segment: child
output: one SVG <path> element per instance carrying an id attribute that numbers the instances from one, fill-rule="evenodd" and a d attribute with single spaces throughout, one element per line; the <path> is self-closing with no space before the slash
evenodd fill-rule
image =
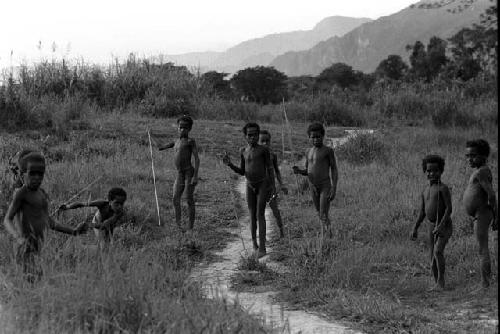
<path id="1" fill-rule="evenodd" d="M 300 174 L 308 177 L 313 202 L 322 224 L 322 231 L 326 230 L 330 238 L 332 234 L 330 223 L 329 212 L 330 202 L 335 198 L 338 179 L 338 173 L 335 155 L 333 149 L 324 145 L 323 141 L 325 134 L 325 129 L 321 123 L 313 123 L 308 127 L 307 131 L 312 147 L 306 151 L 305 169 L 301 169 L 296 166 L 292 166 L 294 174 Z"/>
<path id="2" fill-rule="evenodd" d="M 59 210 L 67 210 L 85 207 L 96 207 L 97 209 L 92 221 L 91 226 L 93 228 L 100 247 L 104 248 L 108 246 L 111 240 L 115 228 L 125 222 L 124 215 L 124 204 L 127 198 L 127 194 L 123 188 L 111 188 L 108 193 L 108 200 L 99 200 L 88 202 L 76 202 L 69 204 L 64 204 L 59 207 Z"/>
<path id="3" fill-rule="evenodd" d="M 189 224 L 188 229 L 193 229 L 195 216 L 194 189 L 198 182 L 198 173 L 200 162 L 197 146 L 195 140 L 188 137 L 189 133 L 192 129 L 193 121 L 191 117 L 185 115 L 177 119 L 179 138 L 174 142 L 169 143 L 165 145 L 159 145 L 159 150 L 164 150 L 170 148 L 174 148 L 174 163 L 177 170 L 177 175 L 173 189 L 173 203 L 174 207 L 176 224 L 182 229 L 181 224 L 181 196 L 186 188 L 186 193 L 189 217 Z M 191 162 L 193 156 L 194 160 L 194 168 Z"/>
<path id="4" fill-rule="evenodd" d="M 270 152 L 268 148 L 258 144 L 260 129 L 259 125 L 255 123 L 247 123 L 242 129 L 248 144 L 246 147 L 240 149 L 240 167 L 235 166 L 230 160 L 230 156 L 226 153 L 223 158 L 223 163 L 230 167 L 235 172 L 246 177 L 247 184 L 246 191 L 247 204 L 249 209 L 251 224 L 251 232 L 254 251 L 258 251 L 257 256 L 260 258 L 266 255 L 266 229 L 265 210 L 266 202 L 271 194 L 275 192 L 274 185 L 271 181 L 272 169 L 273 169 Z M 259 243 L 257 243 L 256 234 L 257 227 L 256 222 L 258 218 L 259 226 Z"/>
<path id="5" fill-rule="evenodd" d="M 271 176 L 271 183 L 275 184 L 275 175 L 280 187 L 284 194 L 288 193 L 287 188 L 283 184 L 277 160 L 277 155 L 272 151 L 270 147 L 271 137 L 270 133 L 266 130 L 261 130 L 259 136 L 259 145 L 267 147 L 270 151 L 273 168 L 273 173 Z M 279 229 L 280 234 L 280 238 L 284 237 L 283 225 L 281 215 L 278 207 L 278 203 L 277 192 L 271 195 L 269 202 L 269 205 L 272 210 L 274 216 Z"/>
<path id="6" fill-rule="evenodd" d="M 36 269 L 35 256 L 40 253 L 46 227 L 56 231 L 72 235 L 76 235 L 82 232 L 81 226 L 75 229 L 58 224 L 49 214 L 49 198 L 45 191 L 40 187 L 44 177 L 45 171 L 45 159 L 39 152 L 32 152 L 25 155 L 21 158 L 19 163 L 22 186 L 15 190 L 12 201 L 9 206 L 4 221 L 5 229 L 15 238 L 16 244 L 16 259 L 23 267 L 23 271 L 27 276 L 28 280 L 32 282 L 41 275 L 40 271 Z"/>
<path id="7" fill-rule="evenodd" d="M 426 217 L 429 229 L 428 233 L 430 245 L 431 265 L 432 271 L 436 285 L 432 290 L 443 290 L 445 287 L 445 266 L 444 249 L 448 241 L 452 234 L 452 222 L 450 217 L 452 210 L 451 194 L 448 186 L 441 182 L 441 176 L 444 170 L 445 162 L 443 158 L 437 155 L 427 155 L 422 162 L 422 167 L 427 176 L 429 183 L 421 195 L 420 213 L 411 234 L 411 239 L 416 241 L 418 229 Z"/>
<path id="8" fill-rule="evenodd" d="M 15 188 L 19 188 L 23 185 L 20 168 L 20 160 L 25 156 L 30 153 L 35 152 L 34 150 L 30 149 L 24 149 L 21 151 L 19 151 L 14 154 L 15 155 L 10 158 L 9 159 L 9 169 L 12 173 L 13 183 L 13 187 Z"/>
<path id="9" fill-rule="evenodd" d="M 463 203 L 468 214 L 474 218 L 474 228 L 479 247 L 479 253 L 481 260 L 481 271 L 482 287 L 486 288 L 490 285 L 491 265 L 488 243 L 488 230 L 490 225 L 495 232 L 498 226 L 497 205 L 495 192 L 492 185 L 492 174 L 490 168 L 486 165 L 488 157 L 490 153 L 490 147 L 488 142 L 482 139 L 468 141 L 466 144 L 466 156 L 470 165 L 473 169 L 466 189 L 463 195 Z"/>

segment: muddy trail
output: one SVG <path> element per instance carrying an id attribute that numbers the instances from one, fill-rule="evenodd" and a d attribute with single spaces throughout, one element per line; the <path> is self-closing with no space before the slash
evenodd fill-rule
<path id="1" fill-rule="evenodd" d="M 286 303 L 275 301 L 273 297 L 279 292 L 275 291 L 255 292 L 238 292 L 231 286 L 231 279 L 241 272 L 238 268 L 241 259 L 246 259 L 253 255 L 252 241 L 250 234 L 248 214 L 244 210 L 245 214 L 239 218 L 239 227 L 231 231 L 239 237 L 228 243 L 224 249 L 214 254 L 220 261 L 199 266 L 192 271 L 191 278 L 195 281 L 200 282 L 205 296 L 212 299 L 222 299 L 232 304 L 237 304 L 251 314 L 265 321 L 266 325 L 281 333 L 313 333 L 317 334 L 330 333 L 361 333 L 343 325 L 306 311 L 290 309 Z M 333 147 L 342 145 L 359 133 L 372 133 L 372 130 L 347 130 L 347 135 L 340 138 L 329 138 L 328 145 Z M 246 210 L 245 195 L 246 184 L 244 178 L 240 178 L 236 186 L 236 190 L 242 207 Z M 270 260 L 268 255 L 258 261 L 276 271 L 286 270 L 280 264 Z M 267 233 L 268 239 L 274 223 L 270 209 L 266 208 Z M 272 248 L 268 247 L 268 253 L 272 253 Z"/>

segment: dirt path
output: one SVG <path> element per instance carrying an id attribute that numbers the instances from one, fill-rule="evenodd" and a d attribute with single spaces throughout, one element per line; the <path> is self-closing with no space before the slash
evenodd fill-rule
<path id="1" fill-rule="evenodd" d="M 238 234 L 239 238 L 229 243 L 226 248 L 214 254 L 222 259 L 217 262 L 195 268 L 191 275 L 192 279 L 201 283 L 206 297 L 224 299 L 233 304 L 238 304 L 251 314 L 263 319 L 268 326 L 276 328 L 281 332 L 288 333 L 327 333 L 331 334 L 338 333 L 361 333 L 348 328 L 341 324 L 329 321 L 315 314 L 299 310 L 290 310 L 285 303 L 279 303 L 272 300 L 277 291 L 255 292 L 237 292 L 231 289 L 231 277 L 238 273 L 238 265 L 241 258 L 248 258 L 252 253 L 252 242 L 249 229 L 249 216 L 245 215 L 239 219 L 239 229 L 231 231 Z M 359 132 L 372 133 L 372 130 L 347 130 L 348 135 L 340 138 L 328 138 L 328 145 L 334 147 L 345 143 Z M 240 200 L 244 202 L 245 192 L 245 182 L 243 178 L 238 182 L 236 191 L 240 194 Z M 267 233 L 269 237 L 273 223 L 270 218 L 271 214 L 266 208 Z M 279 265 L 270 261 L 268 255 L 259 261 L 265 262 L 268 267 L 279 267 Z M 273 251 L 268 247 L 268 253 Z M 242 204 L 245 209 L 247 204 Z"/>

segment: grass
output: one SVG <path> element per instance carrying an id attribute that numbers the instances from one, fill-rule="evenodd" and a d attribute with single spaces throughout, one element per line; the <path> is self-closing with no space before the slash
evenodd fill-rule
<path id="1" fill-rule="evenodd" d="M 298 306 L 323 312 L 333 317 L 353 321 L 369 332 L 459 332 L 493 330 L 486 322 L 470 322 L 474 317 L 483 316 L 495 319 L 497 314 L 497 279 L 488 291 L 477 294 L 471 292 L 479 282 L 479 259 L 476 242 L 470 227 L 471 219 L 467 217 L 461 204 L 461 195 L 471 172 L 466 165 L 464 154 L 465 141 L 471 138 L 484 137 L 495 146 L 490 159 L 496 190 L 498 182 L 496 177 L 498 168 L 497 135 L 496 129 L 492 131 L 424 128 L 392 128 L 380 132 L 377 138 L 382 146 L 391 148 L 384 161 L 369 161 L 365 163 L 344 154 L 338 159 L 339 181 L 337 196 L 331 207 L 334 236 L 331 240 L 319 239 L 319 226 L 308 195 L 289 196 L 281 207 L 288 236 L 275 249 L 274 258 L 281 261 L 290 268 L 291 274 L 281 276 L 276 286 L 281 291 L 280 298 Z M 452 192 L 454 233 L 445 251 L 447 266 L 447 283 L 450 290 L 440 294 L 430 294 L 425 291 L 432 285 L 426 241 L 426 226 L 421 225 L 418 242 L 410 242 L 409 234 L 417 215 L 418 197 L 427 180 L 421 170 L 421 158 L 431 152 L 440 154 L 447 160 L 442 181 L 449 185 Z M 490 245 L 494 273 L 498 266 L 497 233 L 490 233 Z M 294 182 L 290 175 L 285 174 L 290 185 Z M 366 138 L 357 143 L 365 148 Z M 354 147 L 347 147 L 348 151 L 353 152 Z M 466 318 L 460 312 L 470 313 Z"/>
<path id="2" fill-rule="evenodd" d="M 102 176 L 102 180 L 81 196 L 81 200 L 103 198 L 111 186 L 122 186 L 129 192 L 126 207 L 129 214 L 127 223 L 117 234 L 113 249 L 108 254 L 98 254 L 92 234 L 79 237 L 68 237 L 49 232 L 41 257 L 41 264 L 44 274 L 41 282 L 32 286 L 23 281 L 13 260 L 12 243 L 5 232 L 0 234 L 0 269 L 1 277 L 0 294 L 2 333 L 43 333 L 50 332 L 105 333 L 119 332 L 134 333 L 186 333 L 201 332 L 216 333 L 257 332 L 265 330 L 261 323 L 242 312 L 238 307 L 203 298 L 197 285 L 187 279 L 191 269 L 199 261 L 209 261 L 213 250 L 220 249 L 231 236 L 227 231 L 228 227 L 236 226 L 228 175 L 214 154 L 216 147 L 200 139 L 201 159 L 200 182 L 196 190 L 197 218 L 193 232 L 182 234 L 174 224 L 171 194 L 175 173 L 172 161 L 173 152 L 154 152 L 161 214 L 164 227 L 157 226 L 157 222 L 146 128 L 162 132 L 165 138 L 175 136 L 174 120 L 158 120 L 128 116 L 113 121 L 110 114 L 106 118 L 88 119 L 90 130 L 71 131 L 67 140 L 52 136 L 42 138 L 35 132 L 18 133 L 14 135 L 0 135 L 0 140 L 3 148 L 0 168 L 5 169 L 8 155 L 23 147 L 32 147 L 42 150 L 48 158 L 48 167 L 43 186 L 51 198 L 51 210 L 97 178 Z M 80 222 L 91 218 L 92 210 L 81 209 L 63 213 L 58 220 L 73 226 Z M 7 197 L 8 186 L 4 180 L 1 196 Z"/>
<path id="3" fill-rule="evenodd" d="M 282 164 L 282 174 L 292 193 L 281 200 L 281 209 L 285 224 L 286 238 L 276 243 L 271 257 L 287 266 L 290 271 L 277 276 L 267 268 L 244 260 L 241 264 L 242 274 L 232 280 L 242 292 L 272 286 L 280 291 L 279 298 L 295 306 L 317 311 L 370 332 L 475 332 L 491 329 L 480 317 L 486 315 L 495 318 L 497 282 L 487 292 L 478 295 L 470 292 L 479 280 L 475 240 L 460 202 L 460 196 L 470 172 L 465 165 L 463 149 L 466 139 L 483 136 L 495 145 L 490 160 L 494 175 L 498 175 L 497 130 L 447 128 L 381 128 L 375 139 L 363 138 L 347 147 L 338 157 L 340 178 L 338 192 L 331 211 L 334 233 L 332 240 L 321 240 L 308 192 L 302 194 L 294 188 L 303 184 L 302 179 L 295 180 L 290 167 L 307 147 L 306 123 L 292 123 L 293 147 L 286 143 L 282 155 L 281 124 L 261 124 L 273 133 L 272 144 Z M 1 169 L 5 167 L 8 155 L 23 147 L 34 147 L 43 151 L 49 160 L 44 187 L 51 197 L 51 210 L 98 177 L 104 176 L 83 198 L 102 198 L 111 186 L 123 186 L 130 194 L 126 203 L 130 220 L 117 235 L 114 249 L 107 255 L 96 254 L 92 235 L 72 239 L 51 232 L 42 255 L 44 277 L 38 285 L 30 286 L 20 279 L 12 258 L 11 242 L 5 233 L 0 234 L 0 302 L 2 306 L 1 320 L 6 333 L 74 332 L 79 333 L 115 332 L 176 333 L 208 332 L 212 333 L 253 332 L 266 331 L 261 323 L 233 306 L 203 298 L 197 285 L 187 280 L 191 268 L 198 262 L 211 260 L 213 250 L 221 249 L 232 236 L 226 229 L 238 226 L 230 175 L 218 158 L 226 149 L 237 162 L 238 148 L 244 144 L 241 132 L 242 121 L 195 121 L 192 136 L 197 140 L 201 154 L 200 183 L 196 190 L 197 218 L 194 231 L 186 234 L 179 232 L 172 220 L 171 190 L 175 176 L 171 151 L 154 152 L 163 228 L 158 227 L 157 223 L 146 129 L 150 128 L 162 141 L 176 136 L 175 120 L 147 118 L 128 113 L 90 113 L 85 120 L 86 127 L 69 131 L 65 137 L 36 130 L 0 135 L 0 143 L 4 149 L 0 157 Z M 448 290 L 442 294 L 426 293 L 431 281 L 425 241 L 425 225 L 420 229 L 419 242 L 410 242 L 408 236 L 417 214 L 418 195 L 426 181 L 420 167 L 421 159 L 426 153 L 439 153 L 447 160 L 442 180 L 452 188 L 454 233 L 446 249 Z M 59 219 L 72 225 L 91 217 L 92 211 L 82 209 L 64 213 Z M 384 159 L 362 159 L 357 150 L 384 152 Z M 329 137 L 339 137 L 344 131 L 335 127 L 326 131 Z M 498 249 L 491 247 L 494 273 L 497 267 Z M 7 186 L 3 184 L 1 196 L 8 197 Z M 495 236 L 491 236 L 491 245 L 496 243 Z"/>

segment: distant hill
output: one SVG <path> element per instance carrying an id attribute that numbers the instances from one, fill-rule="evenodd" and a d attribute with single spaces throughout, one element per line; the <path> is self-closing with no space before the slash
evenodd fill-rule
<path id="1" fill-rule="evenodd" d="M 332 16 L 322 20 L 311 30 L 296 31 L 272 34 L 242 42 L 224 52 L 205 52 L 189 53 L 177 55 L 166 55 L 164 58 L 179 65 L 198 66 L 215 70 L 222 70 L 228 72 L 234 72 L 245 67 L 261 65 L 266 66 L 277 56 L 289 51 L 297 51 L 306 50 L 314 46 L 319 42 L 335 36 L 341 36 L 364 23 L 371 21 L 369 18 L 355 18 L 339 16 Z"/>
<path id="2" fill-rule="evenodd" d="M 288 52 L 275 58 L 270 65 L 290 76 L 307 75 L 316 75 L 333 63 L 340 62 L 351 65 L 354 69 L 369 73 L 374 71 L 380 62 L 391 54 L 401 55 L 404 59 L 408 59 L 408 53 L 404 48 L 409 44 L 413 44 L 418 40 L 426 44 L 432 36 L 448 38 L 464 27 L 470 26 L 479 20 L 479 16 L 485 9 L 493 4 L 490 0 L 478 0 L 467 6 L 468 1 L 461 0 L 441 2 L 443 6 L 439 8 L 423 9 L 430 4 L 435 4 L 439 2 L 426 0 L 417 3 L 393 15 L 382 17 L 374 21 L 363 24 L 341 37 L 333 37 L 316 45 L 308 50 L 296 52 Z M 457 11 L 459 6 L 462 11 Z"/>

